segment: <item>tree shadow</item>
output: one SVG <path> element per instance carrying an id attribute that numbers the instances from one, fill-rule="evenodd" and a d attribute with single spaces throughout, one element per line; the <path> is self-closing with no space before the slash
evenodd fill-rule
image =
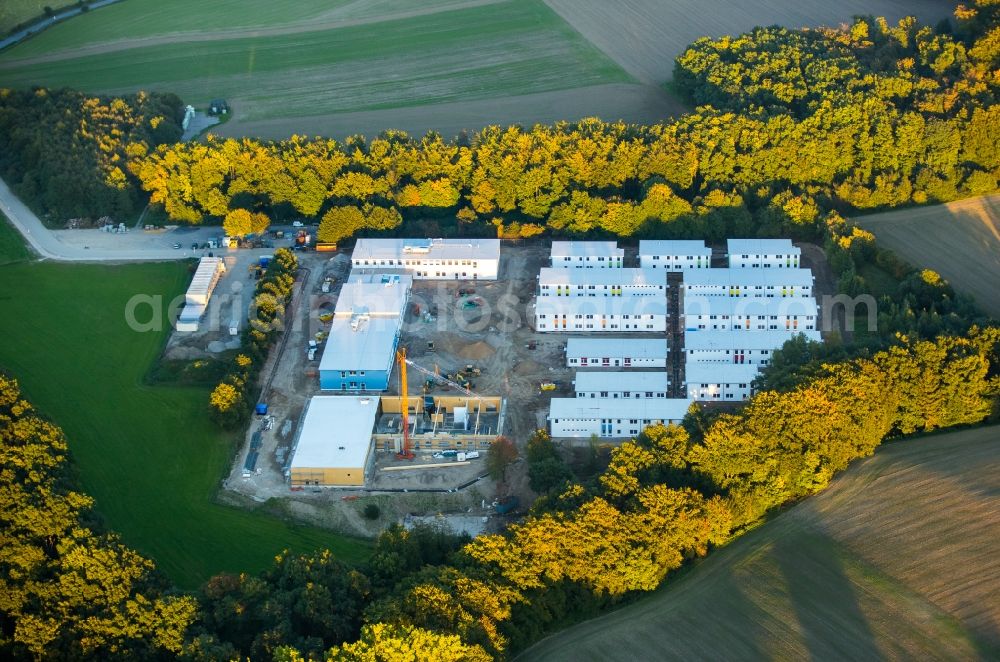
<path id="1" fill-rule="evenodd" d="M 798 535 L 776 537 L 773 542 L 771 556 L 785 580 L 789 602 L 797 620 L 802 643 L 812 660 L 848 659 L 853 660 L 880 660 L 885 658 L 879 647 L 844 565 L 837 546 L 831 539 L 814 532 L 805 531 Z"/>

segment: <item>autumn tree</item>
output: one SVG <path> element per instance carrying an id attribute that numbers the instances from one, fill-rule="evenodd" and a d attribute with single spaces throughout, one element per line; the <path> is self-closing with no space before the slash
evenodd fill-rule
<path id="1" fill-rule="evenodd" d="M 244 237 L 252 234 L 256 235 L 264 233 L 270 225 L 270 219 L 264 214 L 259 212 L 255 213 L 244 209 L 236 209 L 227 213 L 223 222 L 223 227 L 227 235 L 237 237 Z"/>
<path id="2" fill-rule="evenodd" d="M 116 536 L 93 530 L 92 499 L 72 489 L 67 464 L 67 443 L 60 429 L 43 419 L 21 395 L 16 382 L 0 375 L 0 493 L 3 501 L 0 516 L 0 571 L 3 599 L 0 609 L 0 654 L 6 659 L 147 659 L 178 655 L 184 648 L 188 631 L 195 619 L 197 604 L 192 597 L 167 595 L 151 561 L 123 545 Z"/>
<path id="3" fill-rule="evenodd" d="M 491 477 L 500 485 L 505 484 L 508 470 L 511 465 L 516 461 L 519 455 L 517 448 L 513 441 L 506 437 L 500 436 L 495 439 L 491 444 L 487 453 L 486 464 L 487 469 Z"/>

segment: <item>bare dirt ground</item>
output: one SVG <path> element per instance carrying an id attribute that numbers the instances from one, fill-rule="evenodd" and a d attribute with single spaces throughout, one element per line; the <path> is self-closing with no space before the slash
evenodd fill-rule
<path id="1" fill-rule="evenodd" d="M 864 228 L 874 233 L 879 244 L 896 252 L 916 267 L 933 269 L 950 282 L 957 290 L 972 295 L 984 310 L 995 317 L 1000 317 L 1000 203 L 1000 194 L 967 199 L 947 204 L 912 208 L 859 217 L 854 220 Z"/>
<path id="2" fill-rule="evenodd" d="M 951 660 L 996 659 L 1000 644 L 1000 557 L 994 552 L 1000 531 L 1000 429 L 988 427 L 889 444 L 836 479 L 827 491 L 807 500 L 722 549 L 656 594 L 608 615 L 578 625 L 541 642 L 520 657 L 532 660 L 738 659 L 899 659 Z"/>
<path id="3" fill-rule="evenodd" d="M 547 4 L 587 39 L 638 80 L 647 83 L 656 84 L 671 80 L 674 60 L 690 44 L 702 36 L 717 37 L 749 31 L 755 26 L 780 25 L 793 28 L 822 25 L 839 25 L 850 21 L 853 15 L 885 16 L 891 23 L 906 15 L 915 15 L 930 26 L 951 14 L 955 4 L 942 0 L 844 0 L 840 2 L 826 2 L 822 0 L 733 2 L 722 0 L 619 0 L 611 3 L 604 0 L 545 0 Z"/>
<path id="4" fill-rule="evenodd" d="M 622 120 L 629 123 L 642 124 L 658 123 L 687 112 L 688 107 L 658 86 L 617 83 L 507 97 L 398 108 L 275 119 L 247 120 L 236 117 L 211 132 L 224 137 L 256 137 L 268 139 L 284 139 L 294 134 L 311 136 L 318 135 L 342 139 L 352 135 L 364 135 L 371 138 L 388 129 L 398 129 L 414 135 L 421 135 L 434 130 L 446 137 L 453 137 L 464 131 L 477 131 L 488 125 L 506 125 L 517 124 L 528 127 L 538 123 L 549 124 L 562 120 L 571 121 L 597 116 L 607 121 Z M 243 102 L 239 99 L 234 99 L 234 105 Z"/>

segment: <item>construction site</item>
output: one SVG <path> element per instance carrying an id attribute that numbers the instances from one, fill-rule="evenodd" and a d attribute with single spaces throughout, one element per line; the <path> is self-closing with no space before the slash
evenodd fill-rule
<path id="1" fill-rule="evenodd" d="M 720 397 L 709 384 L 688 389 L 684 373 L 683 328 L 680 277 L 661 271 L 667 289 L 646 295 L 648 275 L 607 287 L 608 303 L 623 295 L 657 301 L 666 293 L 672 313 L 666 333 L 627 320 L 619 329 L 611 316 L 601 329 L 565 327 L 574 336 L 541 327 L 536 300 L 543 295 L 539 275 L 555 261 L 549 245 L 506 246 L 494 272 L 491 265 L 437 267 L 428 255 L 437 245 L 424 239 L 414 250 L 397 240 L 395 247 L 368 249 L 369 263 L 353 261 L 349 251 L 300 253 L 300 270 L 283 339 L 263 367 L 261 405 L 225 483 L 231 502 L 281 503 L 280 513 L 363 535 L 376 533 L 382 524 L 367 522 L 359 514 L 363 505 L 374 501 L 392 518 L 449 513 L 467 518 L 495 517 L 500 498 L 518 494 L 525 505 L 532 500 L 523 460 L 515 462 L 502 487 L 489 478 L 485 460 L 490 444 L 501 434 L 521 445 L 537 428 L 550 429 L 566 448 L 625 438 L 647 423 L 679 421 L 694 397 Z M 319 417 L 319 426 L 309 424 L 317 401 L 354 401 L 369 412 L 355 419 L 353 410 Z M 743 399 L 742 385 L 722 386 L 721 397 Z M 591 371 L 611 368 L 619 373 L 576 383 L 578 374 L 593 378 Z M 696 264 L 725 265 L 724 254 L 694 259 Z M 636 248 L 625 248 L 624 260 L 637 263 L 642 258 Z M 467 280 L 454 277 L 467 268 L 486 277 Z M 639 405 L 614 399 L 645 397 L 659 400 Z M 550 296 L 596 296 L 558 290 L 558 284 Z M 611 422 L 604 411 L 634 412 Z M 607 265 L 624 273 L 620 261 Z"/>

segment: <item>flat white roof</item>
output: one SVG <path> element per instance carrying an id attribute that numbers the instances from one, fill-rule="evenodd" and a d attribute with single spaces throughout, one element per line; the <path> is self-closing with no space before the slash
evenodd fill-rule
<path id="1" fill-rule="evenodd" d="M 575 377 L 575 392 L 628 391 L 663 391 L 667 389 L 669 380 L 667 372 L 663 371 L 577 371 Z"/>
<path id="2" fill-rule="evenodd" d="M 412 283 L 412 277 L 408 275 L 388 274 L 365 274 L 350 278 L 342 287 L 338 298 L 335 312 L 336 316 L 359 314 L 397 316 L 401 315 L 406 304 L 410 287 Z"/>
<path id="3" fill-rule="evenodd" d="M 394 359 L 395 344 L 402 322 L 401 316 L 373 316 L 346 315 L 334 317 L 321 359 L 319 369 L 341 371 L 361 370 L 384 371 L 389 369 Z"/>
<path id="4" fill-rule="evenodd" d="M 748 384 L 754 380 L 759 373 L 760 366 L 753 364 L 727 364 L 705 363 L 694 361 L 687 361 L 685 369 L 685 384 Z"/>
<path id="5" fill-rule="evenodd" d="M 666 297 L 648 296 L 578 297 L 536 297 L 536 314 L 583 315 L 589 314 L 602 315 L 666 315 Z"/>
<path id="6" fill-rule="evenodd" d="M 187 295 L 204 295 L 208 294 L 216 277 L 216 272 L 225 272 L 225 265 L 223 259 L 218 257 L 202 257 L 200 260 L 188 289 L 187 290 Z"/>
<path id="7" fill-rule="evenodd" d="M 303 420 L 291 465 L 292 469 L 349 468 L 363 468 L 369 452 L 380 400 L 378 396 L 314 396 L 309 401 Z"/>
<path id="8" fill-rule="evenodd" d="M 711 256 L 713 250 L 706 245 L 704 241 L 698 240 L 640 240 L 639 245 L 639 256 L 649 255 L 672 256 Z"/>
<path id="9" fill-rule="evenodd" d="M 598 269 L 573 269 L 544 267 L 539 270 L 539 285 L 603 285 L 614 286 L 637 285 L 667 285 L 667 275 L 662 269 L 642 268 Z"/>
<path id="10" fill-rule="evenodd" d="M 500 239 L 387 239 L 363 238 L 357 240 L 351 260 L 366 259 L 451 259 L 499 260 Z"/>
<path id="11" fill-rule="evenodd" d="M 610 338 L 592 337 L 580 338 L 574 337 L 568 339 L 566 351 L 568 357 L 574 358 L 585 357 L 629 357 L 639 359 L 648 359 L 665 358 L 669 352 L 666 338 Z"/>
<path id="12" fill-rule="evenodd" d="M 758 268 L 754 269 L 740 268 L 712 268 L 685 271 L 683 277 L 685 287 L 692 286 L 721 286 L 726 287 L 737 286 L 741 287 L 766 286 L 776 287 L 791 286 L 812 286 L 814 278 L 810 269 L 798 268 Z"/>
<path id="13" fill-rule="evenodd" d="M 756 297 L 734 297 L 689 295 L 684 297 L 683 315 L 687 316 L 696 315 L 711 315 L 728 316 L 739 315 L 762 316 L 785 315 L 818 315 L 818 307 L 815 299 L 808 297 L 778 297 L 774 298 Z"/>
<path id="14" fill-rule="evenodd" d="M 198 321 L 205 313 L 207 306 L 203 304 L 186 303 L 181 310 L 179 316 L 179 320 L 184 321 Z"/>
<path id="15" fill-rule="evenodd" d="M 778 330 L 750 331 L 742 330 L 734 331 L 706 330 L 686 331 L 684 341 L 686 350 L 732 350 L 737 348 L 747 350 L 778 349 L 787 341 L 799 334 L 803 335 L 809 340 L 817 342 L 821 341 L 820 333 L 816 331 L 804 331 L 794 332 Z"/>
<path id="16" fill-rule="evenodd" d="M 727 239 L 727 250 L 729 255 L 751 255 L 800 254 L 800 249 L 792 244 L 791 240 L 786 238 L 779 239 Z"/>
<path id="17" fill-rule="evenodd" d="M 618 247 L 617 242 L 611 241 L 552 241 L 551 254 L 552 257 L 560 257 L 613 256 L 622 257 L 624 254 L 624 249 Z"/>
<path id="18" fill-rule="evenodd" d="M 692 401 L 685 398 L 552 398 L 550 405 L 549 419 L 581 419 L 585 420 L 604 419 L 614 419 L 679 420 L 685 416 Z"/>

